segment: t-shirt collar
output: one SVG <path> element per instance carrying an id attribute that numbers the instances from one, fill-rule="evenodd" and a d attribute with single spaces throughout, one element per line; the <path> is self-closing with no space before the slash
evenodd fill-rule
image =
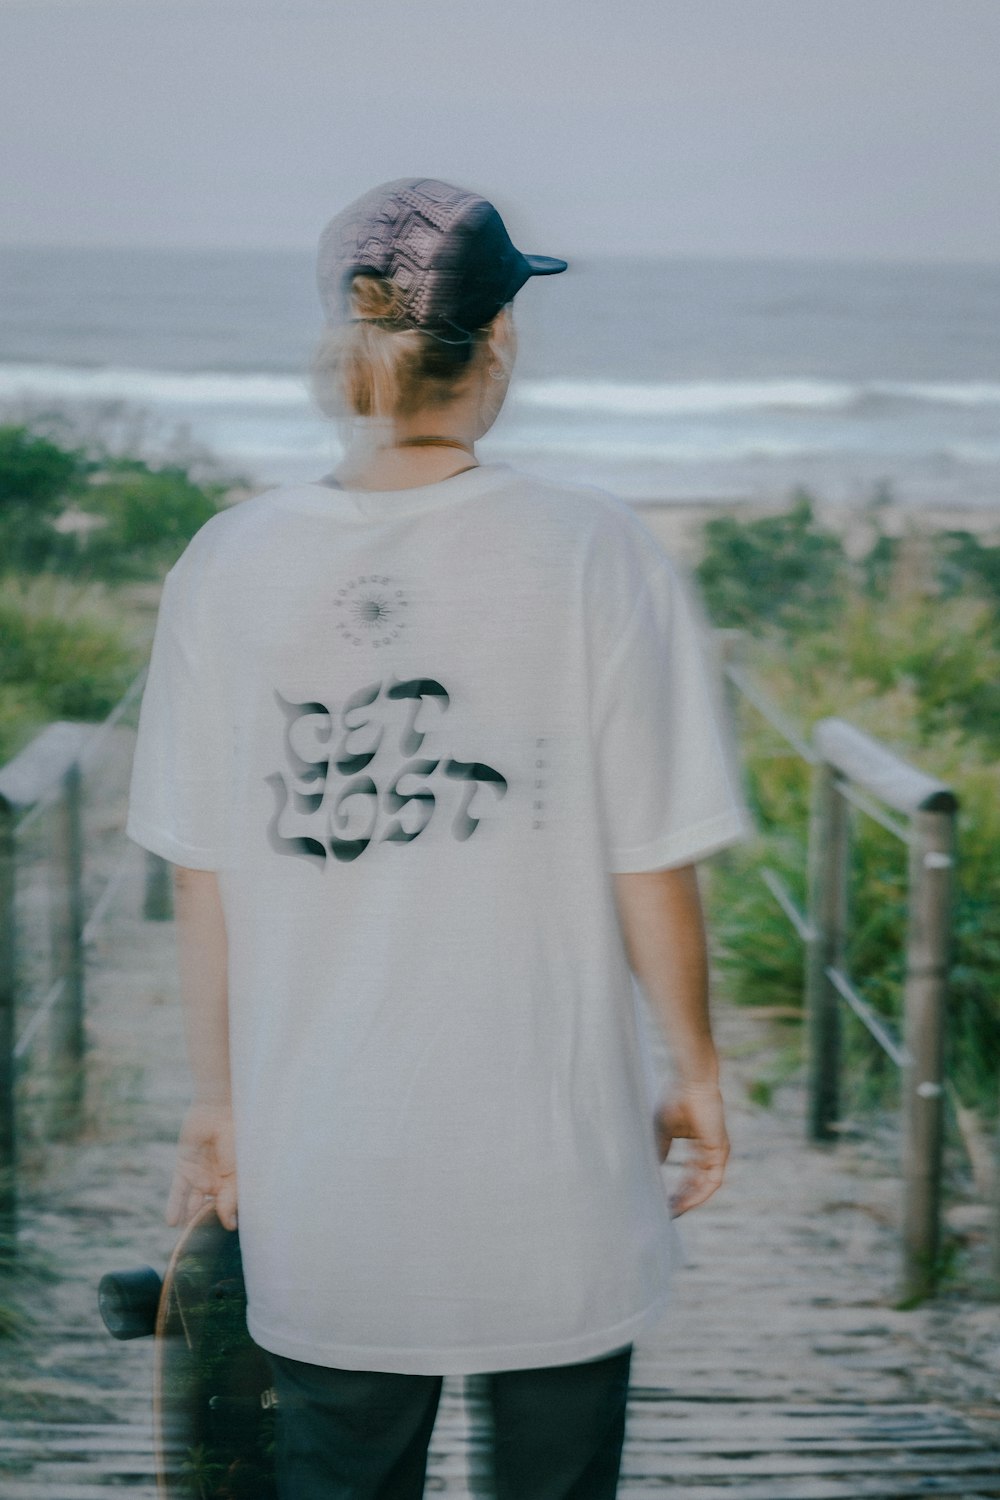
<path id="1" fill-rule="evenodd" d="M 285 498 L 297 508 L 362 520 L 388 520 L 435 510 L 474 498 L 490 490 L 510 475 L 510 465 L 502 462 L 483 463 L 433 483 L 392 490 L 366 490 L 337 487 L 323 480 L 290 486 Z"/>

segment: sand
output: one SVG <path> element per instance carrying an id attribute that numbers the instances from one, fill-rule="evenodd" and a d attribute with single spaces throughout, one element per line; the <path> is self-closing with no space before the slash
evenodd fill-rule
<path id="1" fill-rule="evenodd" d="M 742 501 L 726 502 L 697 500 L 660 502 L 631 502 L 634 510 L 655 535 L 668 553 L 693 566 L 701 557 L 700 533 L 705 522 L 714 516 L 729 515 L 745 521 L 785 513 L 793 507 L 790 499 L 768 504 Z M 890 536 L 929 535 L 946 530 L 969 530 L 985 545 L 1000 545 L 1000 496 L 996 507 L 916 507 L 890 502 L 880 509 L 878 525 Z M 817 522 L 841 536 L 848 556 L 858 557 L 867 551 L 875 537 L 872 521 L 862 508 L 833 502 L 814 500 L 814 512 Z"/>

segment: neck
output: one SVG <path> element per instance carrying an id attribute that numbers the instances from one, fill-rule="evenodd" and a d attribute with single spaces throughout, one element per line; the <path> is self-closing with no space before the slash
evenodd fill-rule
<path id="1" fill-rule="evenodd" d="M 433 447 L 458 449 L 470 454 L 475 453 L 472 446 L 458 439 L 444 435 L 438 435 L 422 434 L 422 435 L 398 438 L 392 446 L 398 449 L 410 447 Z"/>
<path id="2" fill-rule="evenodd" d="M 435 445 L 425 445 L 381 447 L 373 451 L 349 451 L 335 470 L 335 477 L 344 487 L 377 490 L 404 489 L 438 482 L 476 465 L 478 461 L 472 448 Z"/>
<path id="3" fill-rule="evenodd" d="M 478 411 L 469 401 L 455 401 L 449 405 L 424 409 L 393 421 L 391 432 L 384 439 L 385 446 L 408 445 L 401 450 L 419 454 L 424 445 L 415 443 L 416 438 L 442 438 L 463 445 L 467 452 L 472 452 L 476 439 L 482 434 L 482 427 L 477 422 Z M 449 451 L 443 448 L 442 456 Z M 434 446 L 428 445 L 433 452 Z"/>
<path id="4" fill-rule="evenodd" d="M 477 463 L 474 444 L 483 429 L 478 409 L 471 400 L 458 400 L 447 405 L 424 409 L 395 420 L 390 431 L 379 434 L 372 428 L 354 444 L 335 471 L 335 476 L 342 485 L 363 489 L 384 490 L 400 489 L 430 484 L 451 477 Z M 433 442 L 418 441 L 430 438 Z"/>

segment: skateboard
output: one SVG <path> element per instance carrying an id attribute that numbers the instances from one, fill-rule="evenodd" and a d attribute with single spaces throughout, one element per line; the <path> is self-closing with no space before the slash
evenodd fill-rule
<path id="1" fill-rule="evenodd" d="M 158 1495 L 167 1500 L 277 1500 L 274 1472 L 274 1429 L 276 1398 L 266 1357 L 251 1338 L 246 1325 L 246 1296 L 237 1230 L 226 1230 L 210 1202 L 185 1226 L 162 1279 L 151 1266 L 103 1275 L 99 1285 L 99 1306 L 106 1327 L 115 1338 L 154 1337 L 153 1423 Z"/>

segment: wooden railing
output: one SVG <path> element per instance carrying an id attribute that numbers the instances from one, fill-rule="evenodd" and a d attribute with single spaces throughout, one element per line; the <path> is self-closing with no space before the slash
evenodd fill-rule
<path id="1" fill-rule="evenodd" d="M 85 898 L 85 785 L 88 769 L 100 765 L 108 738 L 125 715 L 135 708 L 146 673 L 142 670 L 104 723 L 51 722 L 0 770 L 0 1251 L 15 1256 L 17 1247 L 20 1085 L 31 1068 L 45 1083 L 45 1119 L 35 1122 L 35 1132 L 50 1140 L 73 1140 L 84 1123 L 86 1096 L 85 955 L 131 862 L 131 851 L 124 848 L 88 911 Z M 29 964 L 24 910 L 41 919 L 44 929 L 40 938 L 35 932 Z M 29 860 L 24 851 L 34 841 L 36 856 Z"/>
<path id="2" fill-rule="evenodd" d="M 841 1005 L 846 1003 L 901 1073 L 902 1193 L 902 1262 L 900 1288 L 902 1300 L 919 1301 L 936 1290 L 941 1260 L 941 1196 L 944 1093 L 948 1086 L 943 1073 L 948 974 L 952 957 L 952 914 L 958 798 L 951 787 L 911 765 L 869 735 L 835 716 L 818 721 L 809 740 L 798 732 L 753 681 L 741 662 L 742 632 L 719 631 L 721 654 L 734 717 L 738 692 L 813 769 L 807 852 L 807 911 L 801 911 L 780 874 L 764 865 L 759 873 L 804 945 L 803 981 L 808 1089 L 806 1129 L 811 1142 L 828 1143 L 838 1140 L 842 1070 Z M 848 811 L 850 803 L 874 819 L 908 847 L 907 926 L 901 1036 L 868 1003 L 846 964 L 850 917 L 847 898 L 851 857 Z M 993 1255 L 1000 1275 L 1000 1224 Z"/>

